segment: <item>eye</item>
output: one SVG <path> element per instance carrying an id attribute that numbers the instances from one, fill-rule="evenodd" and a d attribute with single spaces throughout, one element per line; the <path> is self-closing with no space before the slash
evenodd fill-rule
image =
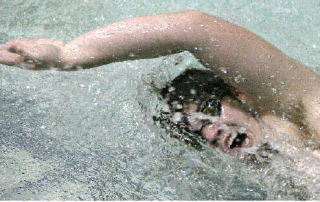
<path id="1" fill-rule="evenodd" d="M 220 116 L 221 110 L 221 104 L 219 100 L 213 99 L 209 99 L 202 108 L 201 112 L 207 115 L 214 116 Z"/>

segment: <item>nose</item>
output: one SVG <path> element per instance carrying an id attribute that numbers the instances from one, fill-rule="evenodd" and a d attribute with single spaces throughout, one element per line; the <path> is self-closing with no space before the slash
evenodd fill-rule
<path id="1" fill-rule="evenodd" d="M 212 141 L 213 141 L 219 137 L 224 131 L 223 129 L 215 124 L 210 124 L 206 126 L 201 130 L 202 135 L 206 140 L 211 142 Z"/>

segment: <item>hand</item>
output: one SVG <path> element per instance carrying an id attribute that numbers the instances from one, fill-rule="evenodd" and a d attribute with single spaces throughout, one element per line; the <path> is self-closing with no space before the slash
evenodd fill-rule
<path id="1" fill-rule="evenodd" d="M 47 69 L 51 67 L 60 67 L 62 62 L 61 59 L 61 51 L 64 45 L 62 41 L 47 39 L 17 39 L 8 42 L 2 45 L 0 43 L 0 64 L 20 66 L 19 67 L 30 69 Z"/>

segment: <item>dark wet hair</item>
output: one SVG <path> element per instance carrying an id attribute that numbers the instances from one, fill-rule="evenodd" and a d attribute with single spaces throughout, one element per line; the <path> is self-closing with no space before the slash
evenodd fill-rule
<path id="1" fill-rule="evenodd" d="M 183 141 L 198 149 L 202 149 L 202 143 L 205 142 L 204 138 L 201 136 L 200 131 L 195 131 L 190 128 L 185 115 L 181 120 L 177 122 L 172 122 L 172 117 L 176 112 L 180 112 L 184 115 L 182 107 L 183 103 L 190 102 L 196 103 L 199 106 L 204 102 L 210 98 L 213 98 L 219 100 L 226 96 L 235 97 L 231 91 L 232 87 L 224 82 L 221 78 L 217 77 L 214 73 L 208 70 L 188 69 L 169 83 L 166 87 L 162 89 L 160 93 L 163 99 L 168 103 L 170 111 L 161 110 L 159 118 L 154 120 L 159 120 L 162 126 L 168 131 L 169 131 L 170 135 Z"/>

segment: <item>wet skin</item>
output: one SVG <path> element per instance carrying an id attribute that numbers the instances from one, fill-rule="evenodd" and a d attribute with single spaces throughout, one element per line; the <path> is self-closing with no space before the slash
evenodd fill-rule
<path id="1" fill-rule="evenodd" d="M 206 119 L 208 115 L 199 114 L 198 104 L 192 103 L 184 104 L 184 111 L 188 118 L 188 122 L 191 129 L 196 130 L 200 130 L 203 137 L 207 140 L 206 144 L 213 148 L 218 148 L 228 152 L 230 150 L 235 151 L 239 151 L 243 148 L 247 148 L 252 146 L 258 143 L 263 139 L 262 130 L 258 120 L 252 115 L 248 112 L 246 106 L 242 104 L 237 100 L 233 99 L 229 97 L 225 97 L 221 102 L 221 113 L 219 117 L 212 117 L 210 124 L 204 125 L 201 120 L 202 118 Z"/>
<path id="2" fill-rule="evenodd" d="M 307 139 L 301 134 L 305 131 L 286 119 L 280 118 L 274 115 L 268 114 L 263 115 L 262 113 L 257 110 L 253 110 L 250 98 L 241 93 L 236 96 L 238 100 L 227 96 L 221 100 L 221 112 L 220 116 L 210 117 L 200 112 L 199 105 L 194 102 L 184 103 L 183 106 L 184 113 L 186 114 L 190 129 L 201 131 L 202 136 L 207 140 L 206 144 L 212 148 L 216 149 L 220 149 L 224 151 L 239 151 L 254 146 L 259 146 L 264 141 L 273 142 L 280 146 L 280 148 L 285 149 L 287 152 L 300 150 L 305 148 Z M 203 125 L 203 120 L 210 119 L 211 123 Z M 259 118 L 254 114 L 258 114 Z"/>

